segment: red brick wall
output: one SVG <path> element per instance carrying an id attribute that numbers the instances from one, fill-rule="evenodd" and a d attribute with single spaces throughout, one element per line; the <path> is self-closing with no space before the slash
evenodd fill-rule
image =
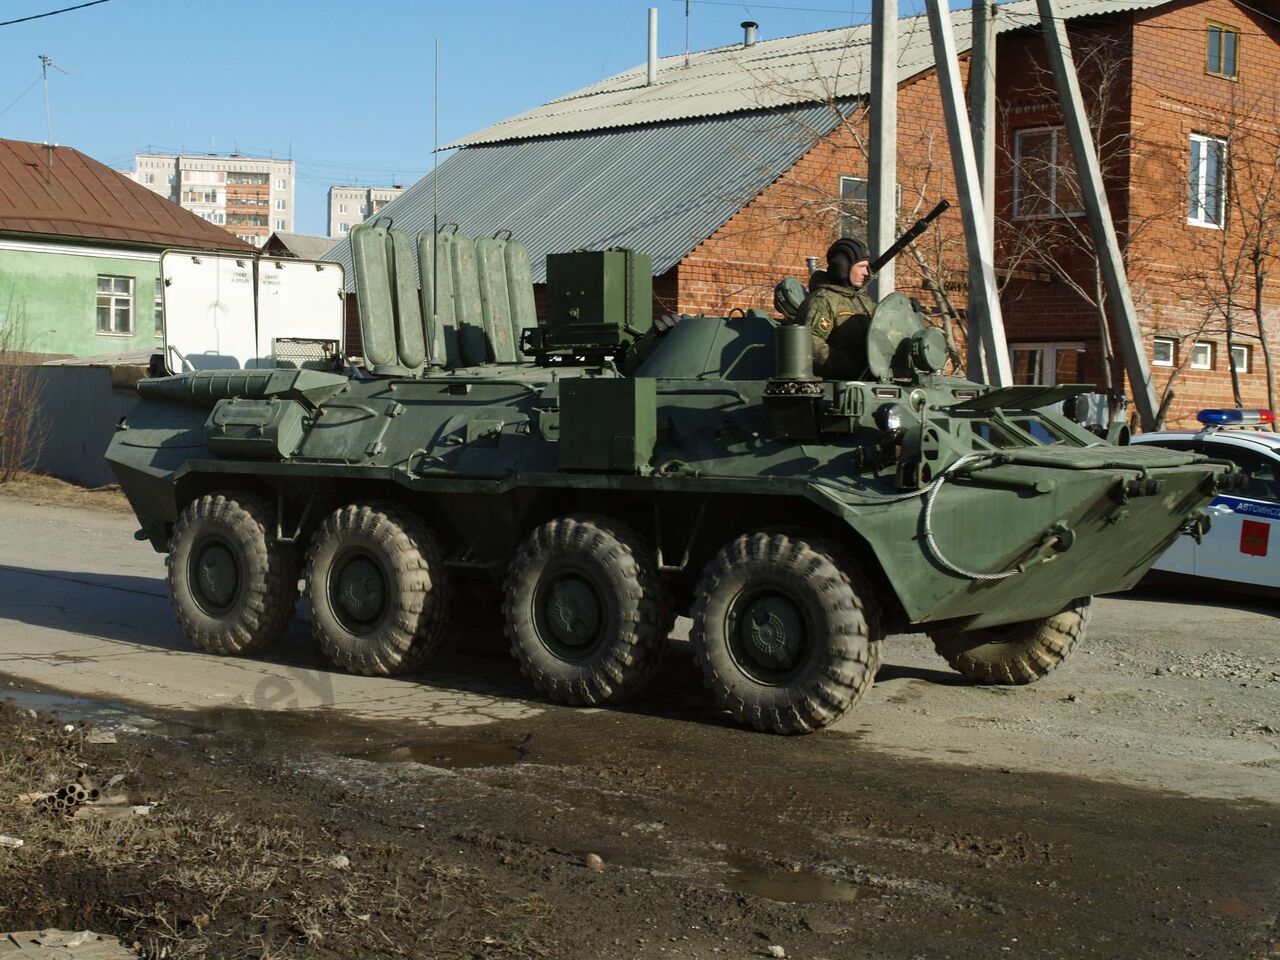
<path id="1" fill-rule="evenodd" d="M 675 271 L 680 311 L 722 314 L 733 308 L 773 310 L 773 287 L 788 274 L 807 282 L 806 256 L 818 256 L 820 267 L 827 248 L 840 233 L 840 176 L 867 177 L 866 143 L 868 134 L 865 113 L 859 111 L 815 143 L 814 147 L 681 261 Z M 903 193 L 899 221 L 909 225 L 943 197 L 956 197 L 936 76 L 928 75 L 903 86 L 899 92 L 899 182 Z M 919 244 L 939 280 L 964 273 L 962 226 L 957 210 L 947 214 Z M 897 289 L 932 306 L 933 300 L 921 281 L 921 270 L 908 253 L 897 260 Z M 865 223 L 858 222 L 855 232 L 865 238 Z M 957 306 L 964 307 L 963 293 Z"/>
<path id="2" fill-rule="evenodd" d="M 1121 242 L 1126 245 L 1131 283 L 1149 357 L 1154 335 L 1187 336 L 1199 328 L 1208 313 L 1206 284 L 1188 279 L 1188 263 L 1208 263 L 1223 233 L 1189 225 L 1185 217 L 1190 132 L 1224 135 L 1231 116 L 1246 113 L 1258 131 L 1270 131 L 1272 148 L 1280 112 L 1280 25 L 1242 10 L 1229 0 L 1188 0 L 1148 12 L 1070 26 L 1073 46 L 1081 67 L 1081 85 L 1093 109 L 1099 104 L 1100 62 L 1112 65 L 1101 136 L 1110 202 Z M 805 256 L 821 256 L 837 232 L 840 175 L 866 176 L 865 125 L 860 114 L 841 125 L 696 248 L 675 269 L 674 291 L 681 312 L 723 313 L 734 307 L 772 309 L 772 289 L 787 274 L 805 279 Z M 1000 263 L 1006 270 L 1002 303 L 1009 343 L 1071 341 L 1086 346 L 1085 377 L 1101 382 L 1102 337 L 1097 309 L 1035 263 Z M 1003 255 L 1010 250 L 1005 231 L 1012 228 L 1012 141 L 1017 129 L 1061 124 L 1059 112 L 1043 79 L 1044 43 L 1037 30 L 1002 35 L 998 50 L 1000 121 L 997 197 L 998 238 Z M 899 93 L 899 178 L 903 192 L 902 222 L 909 222 L 918 199 L 922 213 L 940 197 L 956 197 L 936 79 L 931 73 L 904 86 Z M 1210 323 L 1202 338 L 1215 343 L 1214 370 L 1180 372 L 1168 423 L 1183 426 L 1203 406 L 1233 404 L 1222 324 Z M 959 213 L 955 210 L 932 232 L 930 261 L 939 265 L 955 306 L 965 307 L 963 246 Z M 1239 82 L 1205 75 L 1205 29 L 1209 19 L 1241 28 Z M 1255 342 L 1251 343 L 1250 372 L 1241 376 L 1245 405 L 1266 405 L 1260 350 Z M 1054 259 L 1085 290 L 1093 289 L 1091 258 L 1066 249 Z M 930 305 L 918 266 L 906 254 L 898 260 L 898 288 Z M 1273 313 L 1272 354 L 1280 364 L 1280 290 L 1271 289 L 1265 300 Z M 1153 367 L 1157 389 L 1163 391 L 1171 370 Z M 1088 231 L 1082 215 L 1062 228 Z M 1120 353 L 1113 334 L 1111 355 Z"/>

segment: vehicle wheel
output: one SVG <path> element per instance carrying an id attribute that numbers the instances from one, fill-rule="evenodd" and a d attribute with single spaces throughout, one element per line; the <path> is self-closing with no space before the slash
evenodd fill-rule
<path id="1" fill-rule="evenodd" d="M 168 587 L 178 622 L 195 647 L 206 652 L 221 655 L 238 655 L 256 652 L 276 641 L 284 632 L 292 617 L 297 597 L 297 567 L 291 547 L 276 541 L 273 512 L 261 498 L 245 492 L 233 491 L 205 495 L 189 504 L 181 513 L 172 533 L 166 562 Z"/>
<path id="2" fill-rule="evenodd" d="M 729 710 L 738 722 L 778 734 L 808 733 L 834 723 L 870 688 L 880 663 L 882 645 L 871 592 L 840 553 L 829 546 L 776 530 L 744 535 L 728 544 L 707 564 L 697 591 L 690 640 L 706 681 L 720 706 Z"/>
<path id="3" fill-rule="evenodd" d="M 521 546 L 513 560 L 505 586 L 504 615 L 512 652 L 536 687 L 555 702 L 573 705 L 616 704 L 639 692 L 654 677 L 664 653 L 672 615 L 665 589 L 645 543 L 628 527 L 602 516 L 577 515 L 554 520 L 536 529 Z"/>
<path id="4" fill-rule="evenodd" d="M 392 504 L 376 503 L 352 503 L 331 513 L 315 534 L 307 559 L 306 581 L 314 634 L 325 656 L 335 665 L 350 672 L 373 676 L 397 675 L 416 670 L 444 638 L 449 592 L 441 550 L 432 534 L 420 520 Z"/>
<path id="5" fill-rule="evenodd" d="M 1074 600 L 1064 611 L 1050 617 L 997 627 L 968 631 L 941 631 L 930 634 L 936 649 L 956 671 L 982 684 L 1017 685 L 1031 683 L 1046 675 L 1063 662 L 1074 645 L 1085 633 L 1091 610 L 1091 597 Z"/>

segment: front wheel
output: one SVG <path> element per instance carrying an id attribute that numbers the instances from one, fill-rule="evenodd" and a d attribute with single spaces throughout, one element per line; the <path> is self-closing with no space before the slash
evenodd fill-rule
<path id="1" fill-rule="evenodd" d="M 719 704 L 745 725 L 780 734 L 808 733 L 834 723 L 869 690 L 879 666 L 882 646 L 871 591 L 856 574 L 848 560 L 831 546 L 775 530 L 741 536 L 724 547 L 707 565 L 697 590 L 690 640 L 706 682 Z"/>
<path id="2" fill-rule="evenodd" d="M 1062 611 L 1052 616 L 1013 624 L 970 631 L 939 631 L 930 634 L 936 649 L 954 670 L 981 684 L 1018 685 L 1031 683 L 1048 674 L 1062 663 L 1075 645 L 1085 634 L 1091 611 L 1091 597 L 1074 600 Z"/>

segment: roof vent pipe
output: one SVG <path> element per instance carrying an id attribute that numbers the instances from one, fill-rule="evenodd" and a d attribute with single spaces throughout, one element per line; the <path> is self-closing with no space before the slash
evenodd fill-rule
<path id="1" fill-rule="evenodd" d="M 751 21 L 743 21 L 740 25 L 744 31 L 743 47 L 748 47 L 752 46 L 756 43 L 758 23 Z"/>
<path id="2" fill-rule="evenodd" d="M 648 42 L 647 75 L 646 86 L 653 86 L 656 82 L 657 68 L 658 28 L 657 24 L 658 10 L 655 6 L 648 9 Z"/>

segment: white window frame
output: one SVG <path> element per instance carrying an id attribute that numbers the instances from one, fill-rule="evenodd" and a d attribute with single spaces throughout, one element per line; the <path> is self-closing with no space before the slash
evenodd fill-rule
<path id="1" fill-rule="evenodd" d="M 287 207 L 286 200 L 279 197 L 275 202 L 275 209 L 278 211 L 284 211 Z"/>
<path id="2" fill-rule="evenodd" d="M 1049 194 L 1047 200 L 1050 210 L 1039 213 L 1026 213 L 1021 211 L 1022 201 L 1022 144 L 1024 135 L 1052 133 L 1051 145 L 1052 157 L 1058 157 L 1060 148 L 1060 138 L 1066 137 L 1065 126 L 1058 125 L 1023 128 L 1014 132 L 1013 193 L 1013 216 L 1015 220 L 1057 219 L 1080 216 L 1085 213 L 1083 208 L 1066 208 L 1060 203 L 1058 195 L 1058 174 L 1061 166 L 1055 162 L 1049 164 L 1050 184 Z"/>
<path id="3" fill-rule="evenodd" d="M 155 183 L 155 177 L 154 173 L 149 172 L 144 174 L 144 184 L 150 185 Z"/>
<path id="4" fill-rule="evenodd" d="M 1192 344 L 1190 361 L 1189 365 L 1192 370 L 1213 370 L 1213 365 L 1214 345 L 1212 341 L 1197 341 Z M 1202 362 L 1197 358 L 1202 348 L 1207 352 L 1207 360 Z"/>
<path id="5" fill-rule="evenodd" d="M 344 203 L 340 203 L 338 206 L 338 214 L 347 214 L 347 205 Z"/>
<path id="6" fill-rule="evenodd" d="M 96 288 L 95 330 L 98 335 L 124 337 L 132 337 L 135 331 L 134 298 L 135 278 L 126 276 L 105 274 L 97 275 Z M 117 313 L 121 308 L 127 311 L 127 329 L 117 329 L 116 321 Z M 103 329 L 99 313 L 104 307 L 108 310 L 109 329 Z M 116 285 L 116 281 L 124 281 L 125 290 L 119 290 Z M 108 289 L 103 290 L 103 281 L 108 281 Z"/>
<path id="7" fill-rule="evenodd" d="M 287 189 L 287 183 L 285 178 L 277 178 L 275 182 L 276 182 L 276 188 L 280 190 Z"/>
<path id="8" fill-rule="evenodd" d="M 339 224 L 339 229 L 341 233 L 345 234 L 349 233 L 350 226 L 346 223 Z"/>
<path id="9" fill-rule="evenodd" d="M 1042 373 L 1049 382 L 1041 385 L 1048 386 L 1056 386 L 1057 366 L 1057 355 L 1059 351 L 1082 353 L 1087 351 L 1084 342 L 1074 341 L 1044 341 L 1040 342 L 1017 342 L 1009 344 L 1009 355 L 1011 371 L 1016 369 L 1016 351 L 1040 351 L 1042 358 Z"/>
<path id="10" fill-rule="evenodd" d="M 275 219 L 275 229 L 279 231 L 286 229 L 286 220 L 282 219 Z"/>
<path id="11" fill-rule="evenodd" d="M 1218 215 L 1220 220 L 1224 220 L 1228 202 L 1226 173 L 1228 144 L 1225 139 L 1208 135 L 1191 133 L 1188 148 L 1189 169 L 1188 174 L 1188 187 L 1194 177 L 1196 211 L 1188 211 L 1187 222 L 1192 225 L 1210 229 L 1222 229 L 1223 224 L 1206 218 L 1208 194 L 1207 175 L 1207 144 L 1221 144 L 1221 160 L 1219 174 L 1219 204 Z M 1199 161 L 1196 169 L 1190 169 L 1192 150 L 1191 144 L 1201 144 Z"/>
<path id="12" fill-rule="evenodd" d="M 154 300 L 153 308 L 154 312 L 155 335 L 158 339 L 163 336 L 163 280 L 159 277 L 155 278 Z"/>
<path id="13" fill-rule="evenodd" d="M 1250 365 L 1250 347 L 1246 344 L 1231 344 L 1230 351 L 1231 369 L 1237 373 L 1248 374 Z M 1243 363 L 1237 363 L 1237 351 L 1243 356 Z"/>
<path id="14" fill-rule="evenodd" d="M 1177 338 L 1157 336 L 1153 338 L 1152 361 L 1152 366 L 1159 366 L 1172 367 L 1175 363 L 1177 352 Z M 1167 344 L 1169 348 L 1169 358 L 1165 361 L 1158 358 L 1157 347 L 1162 344 Z"/>

